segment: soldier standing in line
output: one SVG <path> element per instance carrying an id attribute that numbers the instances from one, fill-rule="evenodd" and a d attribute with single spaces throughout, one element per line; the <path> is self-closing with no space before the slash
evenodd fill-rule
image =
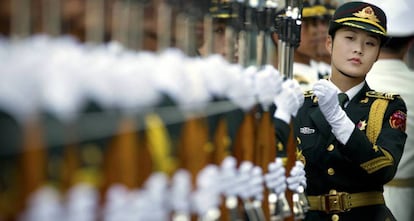
<path id="1" fill-rule="evenodd" d="M 407 136 L 405 132 L 407 111 L 405 103 L 399 95 L 378 92 L 371 90 L 365 80 L 367 74 L 378 57 L 381 47 L 388 39 L 386 35 L 386 17 L 384 12 L 376 6 L 368 3 L 358 2 L 348 2 L 339 7 L 334 14 L 329 27 L 329 36 L 326 45 L 332 56 L 332 74 L 329 80 L 319 80 L 313 87 L 313 91 L 306 92 L 304 103 L 297 113 L 294 122 L 294 130 L 297 137 L 299 154 L 305 163 L 305 168 L 308 186 L 306 190 L 310 204 L 310 208 L 305 220 L 396 220 L 391 212 L 385 204 L 383 193 L 383 186 L 393 178 L 402 155 Z M 278 138 L 285 146 L 287 139 L 288 121 L 281 120 L 276 126 Z M 293 113 L 287 104 L 277 107 L 275 117 Z"/>
<path id="2" fill-rule="evenodd" d="M 311 61 L 311 66 L 317 70 L 318 74 L 318 79 L 328 79 L 330 74 L 331 67 L 330 65 L 331 61 L 329 52 L 325 46 L 326 40 L 328 36 L 328 27 L 329 21 L 332 17 L 335 11 L 335 7 L 330 1 L 326 1 L 324 5 L 318 2 L 313 6 L 317 10 L 322 14 L 316 21 L 318 30 L 318 42 L 317 51 Z"/>
<path id="3" fill-rule="evenodd" d="M 211 11 L 213 19 L 213 43 L 212 52 L 210 53 L 222 55 L 225 59 L 226 57 L 226 53 L 225 32 L 226 26 L 231 15 L 227 12 L 216 11 L 212 12 Z M 204 41 L 198 49 L 198 54 L 203 57 L 206 57 L 208 54 L 208 48 L 209 46 L 207 41 Z"/>
<path id="4" fill-rule="evenodd" d="M 410 45 L 414 42 L 414 25 L 411 21 L 414 19 L 414 15 L 409 10 L 414 7 L 414 2 L 406 0 L 393 1 L 388 0 L 376 1 L 379 6 L 387 13 L 389 23 L 387 35 L 393 38 L 382 48 L 378 60 L 374 65 L 367 76 L 367 81 L 371 87 L 377 90 L 399 93 L 406 103 L 408 112 L 407 131 L 408 135 L 403 154 L 395 176 L 393 180 L 384 186 L 384 197 L 387 205 L 399 221 L 406 221 L 411 220 L 414 215 L 414 175 L 413 177 L 414 166 L 413 162 L 414 158 L 414 136 L 413 138 L 414 131 L 413 116 L 414 104 L 413 100 L 414 92 L 411 88 L 414 81 L 414 71 L 410 70 L 404 60 L 406 54 Z M 398 4 L 398 7 L 392 7 Z"/>
<path id="5" fill-rule="evenodd" d="M 295 49 L 294 55 L 293 72 L 293 76 L 299 83 L 304 91 L 311 89 L 313 84 L 318 80 L 318 75 L 315 69 L 311 67 L 311 59 L 315 57 L 316 55 L 318 43 L 318 32 L 316 20 L 322 13 L 315 9 L 308 1 L 304 1 L 303 5 L 302 16 L 301 36 L 300 37 L 301 41 L 299 47 Z"/>

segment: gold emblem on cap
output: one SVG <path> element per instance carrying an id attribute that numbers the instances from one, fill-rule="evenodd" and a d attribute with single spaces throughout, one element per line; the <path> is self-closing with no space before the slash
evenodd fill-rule
<path id="1" fill-rule="evenodd" d="M 374 12 L 374 11 L 371 7 L 367 6 L 369 7 L 366 7 L 360 11 L 355 13 L 353 13 L 353 15 L 360 18 L 364 18 L 375 22 L 380 22 L 377 18 L 377 17 Z"/>

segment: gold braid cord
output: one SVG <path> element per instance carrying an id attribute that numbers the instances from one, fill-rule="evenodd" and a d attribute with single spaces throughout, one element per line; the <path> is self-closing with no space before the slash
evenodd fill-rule
<path id="1" fill-rule="evenodd" d="M 371 143 L 375 144 L 381 130 L 384 116 L 386 109 L 388 105 L 388 100 L 382 99 L 376 99 L 373 103 L 370 110 L 369 117 L 366 135 L 367 133 L 368 138 L 371 142 Z"/>
<path id="2" fill-rule="evenodd" d="M 373 103 L 370 110 L 368 122 L 367 129 L 366 133 L 368 138 L 373 145 L 373 149 L 376 151 L 380 150 L 384 155 L 361 164 L 360 166 L 370 174 L 375 172 L 379 170 L 384 167 L 392 165 L 394 160 L 391 154 L 387 151 L 380 147 L 376 146 L 376 141 L 379 135 L 382 125 L 385 112 L 388 105 L 389 100 L 385 99 L 376 99 Z"/>
<path id="3" fill-rule="evenodd" d="M 146 132 L 146 136 L 148 140 L 149 150 L 153 159 L 154 163 L 155 170 L 169 174 L 173 173 L 176 167 L 176 162 L 174 158 L 170 156 L 171 144 L 171 140 L 168 134 L 167 128 L 165 126 L 162 120 L 158 115 L 154 114 L 148 114 L 145 118 L 147 128 Z"/>

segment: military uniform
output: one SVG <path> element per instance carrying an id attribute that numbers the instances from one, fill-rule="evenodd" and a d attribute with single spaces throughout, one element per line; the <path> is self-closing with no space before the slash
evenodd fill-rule
<path id="1" fill-rule="evenodd" d="M 341 220 L 388 220 L 394 220 L 393 216 L 385 205 L 382 197 L 383 185 L 392 179 L 395 173 L 402 154 L 405 141 L 407 136 L 404 131 L 406 112 L 405 102 L 397 95 L 374 92 L 366 85 L 351 99 L 345 110 L 348 116 L 355 124 L 354 130 L 346 145 L 340 143 L 331 132 L 331 127 L 322 114 L 318 106 L 318 98 L 310 91 L 306 92 L 304 105 L 299 110 L 294 125 L 298 143 L 299 158 L 305 162 L 305 168 L 308 186 L 306 191 L 309 197 L 311 205 L 311 210 L 307 215 L 306 220 L 333 220 L 337 218 Z M 281 120 L 277 124 L 278 138 L 282 143 L 286 143 L 289 126 Z M 373 126 L 379 133 L 375 146 L 369 139 L 372 133 Z M 377 100 L 387 103 L 385 112 L 380 112 L 378 106 L 371 110 L 372 106 L 378 104 Z M 329 201 L 328 193 L 332 194 L 332 201 L 339 195 L 339 204 L 347 204 L 342 206 Z M 348 200 L 348 194 L 355 199 Z M 352 204 L 361 206 L 354 208 Z M 363 195 L 351 195 L 357 193 Z M 376 205 L 368 205 L 372 202 Z"/>
<path id="2" fill-rule="evenodd" d="M 295 80 L 297 80 L 301 87 L 303 91 L 306 91 L 311 89 L 313 85 L 318 79 L 318 74 L 317 70 L 310 65 L 296 62 L 294 62 L 293 65 L 293 76 Z"/>
<path id="3" fill-rule="evenodd" d="M 324 80 L 317 82 L 311 91 L 306 92 L 304 104 L 298 111 L 293 123 L 295 135 L 297 139 L 298 157 L 304 162 L 307 180 L 307 187 L 306 191 L 310 204 L 310 208 L 304 220 L 366 220 L 375 221 L 396 220 L 385 204 L 383 193 L 383 186 L 395 176 L 398 165 L 401 159 L 407 137 L 406 131 L 407 108 L 403 99 L 398 95 L 373 91 L 365 81 L 355 84 L 353 79 L 342 76 L 348 74 L 337 70 L 341 68 L 359 65 L 340 64 L 334 67 L 336 71 L 332 73 L 331 82 Z M 361 29 L 373 36 L 377 36 L 382 46 L 387 41 L 386 30 L 386 17 L 384 12 L 374 5 L 361 2 L 348 2 L 338 8 L 330 22 L 329 33 L 333 39 L 337 30 L 345 26 L 351 29 Z M 277 137 L 285 145 L 289 132 L 289 126 L 283 120 L 276 124 Z M 334 101 L 335 92 L 340 91 L 339 86 L 334 83 L 343 80 L 342 88 L 347 88 L 345 92 L 350 100 L 343 106 L 338 93 L 339 102 Z M 364 50 L 350 48 L 344 56 L 353 56 L 358 53 L 363 54 Z M 338 40 L 338 44 L 342 44 L 349 43 Z M 373 55 L 372 51 L 366 51 L 369 56 Z M 354 42 L 350 42 L 350 47 L 354 47 Z M 364 36 L 361 32 L 356 37 Z M 343 59 L 334 58 L 340 61 L 347 60 Z"/>

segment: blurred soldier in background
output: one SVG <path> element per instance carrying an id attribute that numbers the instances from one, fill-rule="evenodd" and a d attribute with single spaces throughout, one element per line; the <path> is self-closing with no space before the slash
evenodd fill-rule
<path id="1" fill-rule="evenodd" d="M 394 214 L 397 220 L 402 221 L 412 220 L 414 216 L 414 162 L 413 164 L 414 156 L 414 121 L 413 115 L 414 105 L 414 90 L 411 88 L 414 82 L 414 71 L 410 70 L 404 60 L 408 49 L 414 40 L 414 23 L 412 23 L 414 16 L 410 10 L 414 7 L 414 2 L 409 0 L 383 0 L 379 1 L 373 1 L 386 11 L 388 22 L 388 36 L 392 37 L 388 43 L 382 48 L 378 60 L 374 65 L 367 77 L 368 84 L 374 89 L 384 91 L 400 94 L 405 101 L 408 109 L 407 133 L 408 135 L 404 150 L 395 178 L 384 187 L 384 195 L 386 203 Z"/>
<path id="2" fill-rule="evenodd" d="M 85 40 L 85 1 L 77 0 L 67 0 L 63 1 L 62 2 L 62 19 L 63 23 L 62 31 L 65 33 L 75 37 L 82 41 Z"/>
<path id="3" fill-rule="evenodd" d="M 203 36 L 197 37 L 198 39 L 202 39 L 202 43 L 198 46 L 198 54 L 203 57 L 209 55 L 209 53 L 216 54 L 223 56 L 223 58 L 228 58 L 228 50 L 233 47 L 235 48 L 235 55 L 230 57 L 234 58 L 232 62 L 237 62 L 237 38 L 230 42 L 235 44 L 230 48 L 226 39 L 226 30 L 230 25 L 233 19 L 237 18 L 236 14 L 232 12 L 232 5 L 224 2 L 219 2 L 217 3 L 212 3 L 209 10 L 212 18 L 212 33 L 213 31 L 212 41 L 210 42 Z M 208 32 L 207 27 L 203 27 L 203 32 Z M 211 47 L 212 52 L 209 52 L 210 48 Z"/>
<path id="4" fill-rule="evenodd" d="M 311 66 L 317 70 L 318 74 L 318 79 L 328 79 L 331 71 L 330 65 L 331 61 L 329 52 L 326 48 L 325 44 L 328 36 L 328 24 L 335 10 L 335 7 L 331 1 L 327 0 L 325 4 L 321 4 L 318 0 L 315 4 L 313 8 L 319 12 L 318 14 L 321 14 L 316 20 L 318 31 L 318 43 L 317 52 L 311 62 Z"/>
<path id="5" fill-rule="evenodd" d="M 230 16 L 231 16 L 229 12 L 224 11 L 222 10 L 226 10 L 222 7 L 219 8 L 217 7 L 216 11 L 212 11 L 216 8 L 210 9 L 212 15 L 213 23 L 213 38 L 212 42 L 213 44 L 212 51 L 211 53 L 215 54 L 219 54 L 223 56 L 225 59 L 226 55 L 226 49 L 225 34 L 226 26 L 229 20 Z M 202 45 L 198 48 L 198 54 L 203 57 L 207 56 L 209 48 L 208 50 L 209 45 L 207 41 L 203 41 Z"/>
<path id="6" fill-rule="evenodd" d="M 7 35 L 10 31 L 10 19 L 11 5 L 10 7 L 11 0 L 1 0 L 0 3 L 0 35 Z"/>
<path id="7" fill-rule="evenodd" d="M 225 59 L 227 54 L 226 48 L 227 50 L 226 44 L 225 35 L 227 20 L 229 19 L 225 18 L 215 17 L 213 20 L 213 43 L 213 49 L 212 53 L 222 55 Z M 207 50 L 207 42 L 203 41 L 205 42 L 199 47 L 198 51 L 199 55 L 203 57 L 207 55 L 208 55 Z"/>
<path id="8" fill-rule="evenodd" d="M 317 18 L 323 15 L 323 11 L 320 11 L 312 6 L 310 2 L 306 0 L 303 4 L 302 18 L 301 35 L 301 41 L 299 47 L 295 50 L 294 57 L 293 72 L 293 76 L 299 83 L 304 91 L 311 90 L 312 86 L 318 79 L 318 75 L 315 69 L 311 67 L 311 62 L 312 58 L 316 57 L 316 54 L 318 46 L 318 35 Z"/>

